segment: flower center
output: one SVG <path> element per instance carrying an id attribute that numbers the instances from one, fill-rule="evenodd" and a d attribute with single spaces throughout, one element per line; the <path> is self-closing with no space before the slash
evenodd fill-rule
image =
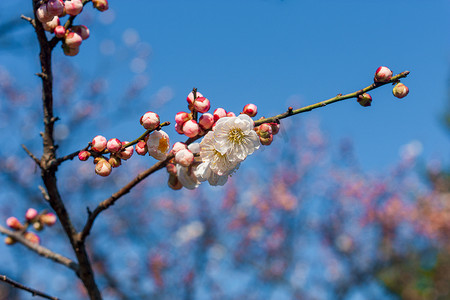
<path id="1" fill-rule="evenodd" d="M 235 144 L 241 144 L 244 138 L 244 134 L 241 128 L 234 128 L 229 131 L 228 138 L 229 141 Z"/>

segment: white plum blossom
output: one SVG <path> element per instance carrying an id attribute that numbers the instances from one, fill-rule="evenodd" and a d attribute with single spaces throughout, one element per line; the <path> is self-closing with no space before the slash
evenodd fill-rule
<path id="1" fill-rule="evenodd" d="M 210 166 L 211 162 L 204 162 L 200 164 L 194 169 L 194 173 L 197 178 L 200 182 L 208 181 L 210 185 L 215 186 L 222 186 L 227 182 L 228 178 L 232 173 L 239 168 L 240 164 L 240 163 L 234 166 L 231 170 L 226 173 L 222 175 L 218 175 L 217 173 L 213 172 Z"/>
<path id="2" fill-rule="evenodd" d="M 169 136 L 164 131 L 160 130 L 158 131 L 153 131 L 149 136 L 147 143 L 148 151 L 149 155 L 153 157 L 158 160 L 162 160 L 166 159 L 168 150 L 170 149 Z"/>
<path id="3" fill-rule="evenodd" d="M 228 160 L 231 162 L 242 162 L 247 156 L 251 154 L 260 147 L 259 137 L 254 130 L 254 122 L 247 114 L 242 114 L 237 117 L 224 117 L 219 119 L 216 124 L 214 131 L 215 149 L 223 155 L 226 155 Z"/>
<path id="4" fill-rule="evenodd" d="M 217 150 L 215 146 L 216 142 L 215 135 L 215 131 L 209 131 L 200 144 L 200 156 L 203 162 L 208 163 L 208 167 L 215 173 L 220 176 L 226 174 L 235 167 L 238 162 L 233 162 L 229 160 L 227 154 L 223 154 Z"/>
<path id="5" fill-rule="evenodd" d="M 177 169 L 177 176 L 180 183 L 186 188 L 192 190 L 196 188 L 200 185 L 200 183 L 197 178 L 193 171 L 193 167 L 184 167 L 179 164 L 176 165 Z"/>

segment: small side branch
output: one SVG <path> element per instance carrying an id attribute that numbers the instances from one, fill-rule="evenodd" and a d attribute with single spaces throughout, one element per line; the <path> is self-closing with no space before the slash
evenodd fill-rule
<path id="1" fill-rule="evenodd" d="M 356 98 L 360 95 L 369 91 L 380 87 L 387 84 L 394 83 L 398 82 L 398 80 L 405 77 L 411 72 L 407 71 L 398 74 L 392 77 L 390 81 L 383 83 L 374 83 L 367 87 L 362 89 L 355 92 L 344 95 L 340 94 L 335 97 L 295 110 L 290 107 L 286 112 L 275 116 L 258 120 L 254 122 L 256 126 L 266 123 L 276 122 L 276 120 L 282 119 L 298 114 L 310 111 L 314 109 L 322 107 L 332 103 L 352 98 Z"/>
<path id="2" fill-rule="evenodd" d="M 24 15 L 21 15 L 21 18 L 24 20 L 28 21 L 34 28 L 36 27 L 35 20 L 31 18 Z"/>
<path id="3" fill-rule="evenodd" d="M 26 146 L 22 144 L 22 147 L 25 151 L 35 162 L 41 169 L 42 167 L 41 168 L 41 163 L 40 161 Z"/>
<path id="4" fill-rule="evenodd" d="M 50 259 L 71 269 L 78 273 L 79 268 L 77 263 L 76 263 L 70 259 L 52 251 L 44 247 L 29 241 L 23 236 L 21 232 L 12 231 L 0 225 L 0 233 L 8 236 L 12 238 L 17 242 L 22 244 L 31 250 L 44 257 Z"/>
<path id="5" fill-rule="evenodd" d="M 171 153 L 164 161 L 160 161 L 155 164 L 151 167 L 143 172 L 139 174 L 132 180 L 118 191 L 100 203 L 90 215 L 89 213 L 88 219 L 83 229 L 79 234 L 78 239 L 80 243 L 84 243 L 85 239 L 89 235 L 95 220 L 100 213 L 105 210 L 109 207 L 113 205 L 120 198 L 126 194 L 129 193 L 132 188 L 142 181 L 147 177 L 157 171 L 165 167 L 168 162 L 174 157 Z"/>
<path id="6" fill-rule="evenodd" d="M 40 296 L 40 297 L 52 300 L 57 300 L 60 298 L 54 297 L 53 297 L 37 290 L 26 286 L 9 278 L 4 275 L 0 275 L 0 281 L 2 281 L 11 285 L 16 288 L 24 290 L 32 294 L 32 296 Z"/>

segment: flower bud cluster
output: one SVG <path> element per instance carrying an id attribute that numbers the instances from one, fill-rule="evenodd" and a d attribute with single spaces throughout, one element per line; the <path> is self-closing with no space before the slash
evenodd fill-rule
<path id="1" fill-rule="evenodd" d="M 63 44 L 62 46 L 64 54 L 70 56 L 76 56 L 79 52 L 79 48 L 83 40 L 89 39 L 89 29 L 83 25 L 70 26 L 69 28 L 62 26 L 60 18 L 67 16 L 71 16 L 73 17 L 79 15 L 83 10 L 83 0 L 50 0 L 48 1 L 43 1 L 36 11 L 36 17 L 41 22 L 44 29 L 49 32 L 55 34 L 56 38 L 63 39 Z M 100 11 L 104 11 L 108 9 L 108 0 L 94 0 L 92 1 L 94 8 Z"/>
<path id="2" fill-rule="evenodd" d="M 256 127 L 255 128 L 256 133 L 258 134 L 260 141 L 261 144 L 266 146 L 270 145 L 273 141 L 273 135 L 275 135 L 279 132 L 280 124 L 278 123 L 273 122 L 269 123 L 264 123 Z"/>
<path id="3" fill-rule="evenodd" d="M 101 176 L 105 177 L 111 174 L 112 169 L 120 166 L 122 160 L 127 160 L 133 155 L 134 151 L 133 146 L 124 147 L 130 142 L 126 141 L 121 142 L 119 139 L 115 138 L 108 140 L 103 136 L 99 135 L 94 137 L 90 145 L 90 150 L 83 150 L 78 153 L 78 158 L 82 161 L 86 161 L 92 156 L 94 157 L 95 173 Z M 110 153 L 108 160 L 104 155 Z"/>
<path id="4" fill-rule="evenodd" d="M 25 214 L 25 221 L 22 223 L 14 216 L 8 218 L 6 221 L 7 226 L 15 231 L 20 231 L 26 239 L 33 243 L 39 244 L 40 240 L 39 236 L 33 232 L 26 230 L 31 226 L 37 231 L 43 230 L 45 226 L 53 226 L 56 222 L 57 219 L 55 214 L 44 211 L 40 212 L 33 208 L 29 208 Z M 14 244 L 15 240 L 11 237 L 5 237 L 5 244 L 10 245 Z"/>

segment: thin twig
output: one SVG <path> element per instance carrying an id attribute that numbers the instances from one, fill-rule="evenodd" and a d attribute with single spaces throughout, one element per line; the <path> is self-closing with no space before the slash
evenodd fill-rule
<path id="1" fill-rule="evenodd" d="M 50 201 L 50 197 L 47 192 L 43 186 L 39 185 L 38 187 L 41 192 L 43 196 L 46 201 Z"/>
<path id="2" fill-rule="evenodd" d="M 23 144 L 21 145 L 22 147 L 29 156 L 34 160 L 37 165 L 41 168 L 41 163 L 39 159 L 24 145 Z"/>
<path id="3" fill-rule="evenodd" d="M 381 83 L 374 83 L 367 87 L 362 89 L 355 92 L 344 95 L 340 94 L 337 96 L 324 101 L 319 102 L 296 110 L 289 109 L 284 113 L 271 117 L 258 120 L 254 122 L 256 126 L 266 123 L 276 122 L 281 119 L 286 118 L 298 114 L 313 110 L 314 109 L 325 106 L 332 103 L 352 98 L 356 98 L 360 95 L 369 91 L 380 87 L 384 85 L 397 82 L 401 78 L 405 77 L 411 72 L 405 71 L 393 77 L 389 82 Z"/>
<path id="4" fill-rule="evenodd" d="M 48 299 L 53 300 L 57 300 L 60 298 L 54 297 L 53 297 L 37 290 L 26 286 L 22 284 L 11 279 L 4 275 L 0 275 L 0 280 L 13 286 L 16 288 L 18 288 L 26 291 L 32 294 L 32 296 L 39 296 Z"/>
<path id="5" fill-rule="evenodd" d="M 41 256 L 50 259 L 71 269 L 78 273 L 79 267 L 77 263 L 66 257 L 52 251 L 47 248 L 31 242 L 24 237 L 20 231 L 13 231 L 6 228 L 0 225 L 0 233 L 8 236 L 14 239 L 15 241 L 20 243 L 32 250 Z"/>
<path id="6" fill-rule="evenodd" d="M 29 22 L 34 28 L 36 27 L 35 20 L 31 18 L 24 15 L 21 15 L 21 18 Z"/>
<path id="7" fill-rule="evenodd" d="M 143 172 L 139 174 L 132 180 L 118 191 L 100 203 L 95 209 L 88 217 L 88 219 L 83 229 L 79 234 L 79 238 L 78 239 L 80 243 L 84 243 L 84 241 L 89 234 L 95 220 L 98 215 L 109 207 L 113 205 L 120 198 L 126 194 L 129 193 L 132 188 L 142 181 L 147 177 L 157 171 L 165 167 L 166 165 L 175 155 L 171 154 L 163 161 L 159 161 L 151 167 Z"/>

